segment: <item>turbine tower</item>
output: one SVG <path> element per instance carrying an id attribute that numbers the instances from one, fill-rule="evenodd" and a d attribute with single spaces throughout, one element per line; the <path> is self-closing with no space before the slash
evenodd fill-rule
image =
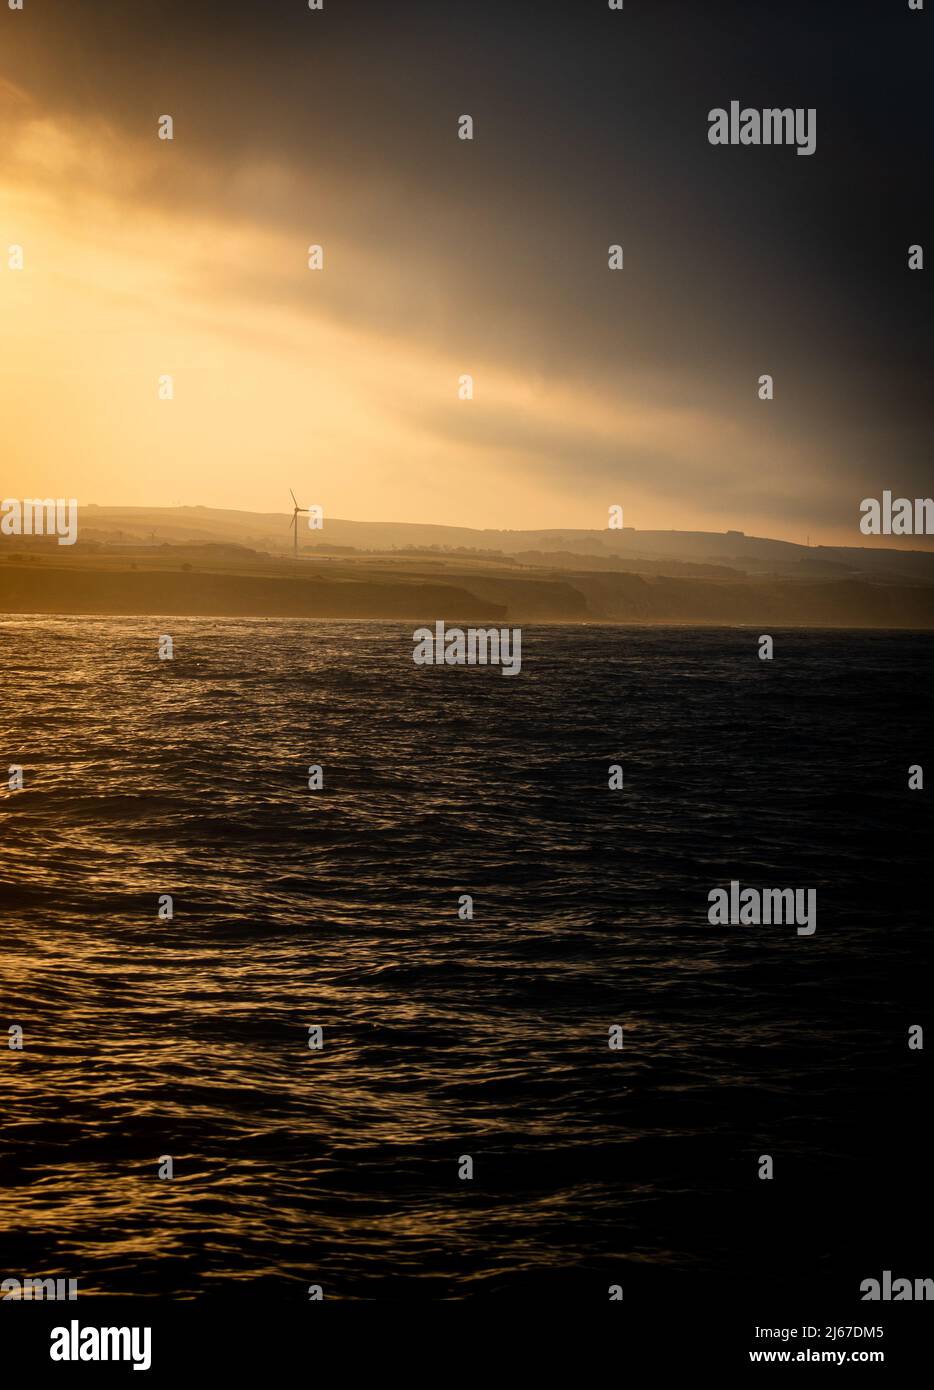
<path id="1" fill-rule="evenodd" d="M 297 559 L 298 555 L 297 534 L 298 516 L 301 514 L 308 514 L 308 509 L 301 508 L 297 502 L 294 492 L 290 488 L 290 494 L 292 498 L 294 506 L 292 520 L 290 524 L 293 530 L 293 538 L 294 558 Z"/>

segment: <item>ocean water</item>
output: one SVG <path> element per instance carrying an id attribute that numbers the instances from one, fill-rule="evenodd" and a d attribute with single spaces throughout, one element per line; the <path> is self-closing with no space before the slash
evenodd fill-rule
<path id="1" fill-rule="evenodd" d="M 413 666 L 411 628 L 395 624 L 234 620 L 7 618 L 0 620 L 0 904 L 0 1274 L 76 1276 L 81 1294 L 304 1298 L 313 1282 L 331 1299 L 565 1296 L 604 1301 L 613 1282 L 632 1299 L 792 1287 L 848 1296 L 884 1268 L 919 1276 L 918 1209 L 926 1204 L 927 1053 L 908 1050 L 908 1027 L 930 1022 L 932 791 L 908 791 L 911 763 L 930 777 L 934 643 L 930 635 L 776 630 L 774 662 L 758 661 L 758 633 L 746 630 L 526 627 L 522 672 Z M 799 938 L 793 926 L 709 926 L 707 892 L 735 878 L 744 886 L 816 888 L 817 933 Z M 9 763 L 24 764 L 25 790 L 5 792 Z M 175 660 L 156 659 L 160 633 L 174 636 Z M 10 1024 L 24 1028 L 23 1051 L 4 1046 Z M 608 790 L 608 766 L 623 764 L 625 788 Z M 323 765 L 324 789 L 308 790 L 308 765 Z M 159 895 L 173 895 L 174 919 L 158 920 Z M 612 1024 L 624 1025 L 624 1051 L 607 1047 Z M 474 920 L 458 918 L 459 895 L 473 895 Z M 324 1028 L 323 1050 L 308 1049 L 308 1026 Z M 775 1178 L 758 1179 L 762 1154 L 773 1156 Z M 161 1156 L 174 1158 L 173 1180 L 157 1178 Z M 473 1157 L 473 1180 L 457 1176 L 463 1155 Z"/>

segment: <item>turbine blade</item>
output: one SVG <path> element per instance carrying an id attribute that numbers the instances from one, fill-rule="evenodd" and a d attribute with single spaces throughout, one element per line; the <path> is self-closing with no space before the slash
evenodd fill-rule
<path id="1" fill-rule="evenodd" d="M 289 490 L 292 497 L 293 502 L 296 507 L 298 506 L 296 497 L 294 493 L 290 488 Z"/>

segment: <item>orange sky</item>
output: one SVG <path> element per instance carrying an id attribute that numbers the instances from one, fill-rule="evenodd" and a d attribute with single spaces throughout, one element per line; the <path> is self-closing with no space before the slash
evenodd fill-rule
<path id="1" fill-rule="evenodd" d="M 129 84 L 118 113 L 70 93 L 62 59 L 45 67 L 42 45 L 23 46 L 19 71 L 0 82 L 4 156 L 0 172 L 0 417 L 4 439 L 4 496 L 69 496 L 102 504 L 195 504 L 272 511 L 288 507 L 288 487 L 332 516 L 500 527 L 605 526 L 609 505 L 622 504 L 627 523 L 642 528 L 716 529 L 858 544 L 858 508 L 867 480 L 840 480 L 848 436 L 795 428 L 785 378 L 771 404 L 756 400 L 759 359 L 719 376 L 705 356 L 694 371 L 680 349 L 692 322 L 688 306 L 682 322 L 659 287 L 630 300 L 632 263 L 616 277 L 606 269 L 606 233 L 586 247 L 594 265 L 585 286 L 597 305 L 615 295 L 626 361 L 589 349 L 572 282 L 559 287 L 561 310 L 524 282 L 511 302 L 508 287 L 523 274 L 523 244 L 532 233 L 501 182 L 502 214 L 470 217 L 472 149 L 458 144 L 452 119 L 443 159 L 464 161 L 464 206 L 432 200 L 431 181 L 382 159 L 358 166 L 345 154 L 298 163 L 293 143 L 233 140 L 200 129 L 194 76 L 163 81 L 162 109 L 175 111 L 175 140 L 157 139 L 160 84 L 148 75 L 136 108 Z M 668 319 L 679 350 L 668 364 L 639 351 L 640 326 L 651 312 Z M 309 271 L 305 257 L 311 241 L 324 244 L 325 270 Z M 570 242 L 585 229 L 569 206 L 560 227 Z M 474 376 L 475 400 L 458 400 L 460 374 Z M 8 245 L 23 246 L 24 269 L 8 269 Z M 157 397 L 162 374 L 173 376 L 174 400 Z M 487 267 L 488 297 L 474 293 Z M 889 449 L 883 425 L 872 448 Z"/>

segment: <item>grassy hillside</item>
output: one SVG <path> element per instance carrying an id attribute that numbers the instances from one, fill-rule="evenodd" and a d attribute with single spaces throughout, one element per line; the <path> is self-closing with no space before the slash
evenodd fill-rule
<path id="1" fill-rule="evenodd" d="M 290 559 L 219 546 L 88 551 L 49 547 L 0 556 L 0 613 L 303 617 L 327 619 L 386 619 L 428 623 L 440 618 L 450 622 L 595 622 L 781 626 L 934 627 L 934 587 L 834 577 L 791 580 L 719 571 L 719 577 L 675 577 L 664 574 L 557 568 L 456 557 L 340 556 Z"/>

